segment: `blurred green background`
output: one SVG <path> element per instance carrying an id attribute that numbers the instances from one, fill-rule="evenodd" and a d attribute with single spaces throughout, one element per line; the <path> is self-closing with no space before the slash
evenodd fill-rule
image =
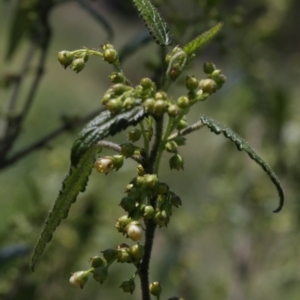
<path id="1" fill-rule="evenodd" d="M 165 154 L 160 176 L 182 199 L 184 206 L 175 211 L 168 228 L 157 229 L 150 273 L 150 280 L 161 280 L 164 288 L 162 300 L 176 294 L 187 299 L 240 300 L 281 299 L 298 300 L 300 296 L 300 244 L 299 240 L 300 218 L 299 193 L 300 171 L 300 36 L 299 32 L 300 4 L 299 0 L 252 0 L 232 1 L 162 0 L 154 1 L 169 24 L 176 43 L 182 45 L 220 20 L 224 22 L 222 33 L 200 53 L 186 74 L 205 78 L 201 67 L 205 61 L 213 61 L 227 77 L 227 82 L 221 90 L 207 101 L 196 106 L 188 117 L 189 124 L 195 122 L 201 114 L 207 114 L 230 127 L 243 136 L 272 167 L 280 178 L 286 193 L 286 203 L 282 212 L 273 215 L 278 201 L 276 191 L 267 176 L 246 154 L 236 151 L 236 147 L 222 136 L 215 136 L 205 128 L 189 136 L 187 146 L 179 150 L 185 161 L 185 171 L 171 172 L 168 166 L 169 155 Z M 30 256 L 45 219 L 56 197 L 69 164 L 70 147 L 80 127 L 71 132 L 67 132 L 52 141 L 43 149 L 29 154 L 0 172 L 0 299 L 141 299 L 139 288 L 131 295 L 125 294 L 118 288 L 123 280 L 128 279 L 134 271 L 132 266 L 117 264 L 112 267 L 108 280 L 101 286 L 91 279 L 83 290 L 77 290 L 68 283 L 70 272 L 89 268 L 88 259 L 101 251 L 127 241 L 114 228 L 115 220 L 124 213 L 118 205 L 126 185 L 135 175 L 135 164 L 128 160 L 118 172 L 103 176 L 93 172 L 86 192 L 80 195 L 71 210 L 68 219 L 63 221 L 33 274 L 29 269 Z M 83 1 L 62 1 L 51 11 L 50 24 L 53 32 L 44 75 L 28 117 L 24 123 L 22 131 L 10 154 L 12 155 L 59 126 L 62 116 L 81 116 L 99 108 L 102 96 L 111 84 L 108 77 L 113 68 L 97 57 L 91 57 L 84 70 L 79 74 L 62 69 L 56 58 L 56 51 L 78 49 L 82 47 L 96 48 L 107 41 L 107 30 L 81 5 Z M 98 0 L 87 2 L 108 21 L 115 34 L 112 42 L 118 51 L 142 35 L 146 30 L 129 1 Z M 0 1 L 0 76 L 19 72 L 29 46 L 28 38 L 24 37 L 12 59 L 5 60 L 12 21 L 17 4 L 33 1 Z M 159 60 L 159 51 L 154 42 L 149 42 L 128 57 L 123 64 L 123 70 L 135 86 L 142 77 L 152 77 Z M 7 108 L 14 86 L 0 89 L 0 128 L 2 137 L 7 117 Z M 25 79 L 20 93 L 19 104 L 23 101 L 29 89 L 37 63 L 35 59 Z M 185 93 L 182 79 L 170 91 L 175 98 Z M 112 140 L 122 143 L 126 138 L 124 131 Z"/>

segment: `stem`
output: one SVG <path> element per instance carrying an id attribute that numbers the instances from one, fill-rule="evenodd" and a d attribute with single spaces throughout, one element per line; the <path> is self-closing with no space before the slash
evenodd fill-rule
<path id="1" fill-rule="evenodd" d="M 174 120 L 175 119 L 170 117 L 168 121 L 167 129 L 166 130 L 163 138 L 160 143 L 160 147 L 159 148 L 155 165 L 154 170 L 155 173 L 158 174 L 160 163 L 160 159 L 161 161 L 162 154 L 164 150 L 165 144 L 167 141 L 169 136 L 172 131 L 172 125 Z"/>
<path id="2" fill-rule="evenodd" d="M 145 236 L 145 242 L 144 246 L 145 252 L 140 267 L 139 274 L 141 283 L 142 295 L 142 300 L 150 300 L 149 283 L 149 267 L 154 237 L 156 226 L 155 222 L 153 220 L 149 220 L 144 224 L 146 225 Z M 163 135 L 163 117 L 155 119 L 155 137 L 153 145 L 150 154 L 147 166 L 146 167 L 146 171 L 148 174 L 152 174 L 154 170 L 154 167 L 156 163 L 158 152 L 160 148 L 162 135 Z M 156 196 L 150 199 L 151 206 L 156 207 Z"/>
<path id="3" fill-rule="evenodd" d="M 144 247 L 145 251 L 142 262 L 140 266 L 139 277 L 140 275 L 142 294 L 142 299 L 145 300 L 150 300 L 149 283 L 149 267 L 153 243 L 156 226 L 156 225 L 153 220 L 148 220 L 146 224 L 145 239 L 145 243 Z"/>
<path id="4" fill-rule="evenodd" d="M 113 150 L 119 153 L 121 152 L 121 147 L 117 144 L 109 141 L 103 140 L 102 140 L 97 143 L 98 147 L 99 146 Z M 144 163 L 142 156 L 136 155 L 132 155 L 134 156 L 129 157 L 137 162 L 137 163 L 142 164 Z"/>
<path id="5" fill-rule="evenodd" d="M 177 137 L 178 136 L 184 136 L 195 131 L 200 129 L 205 126 L 202 121 L 199 121 L 195 123 L 182 130 L 171 135 L 168 139 L 169 140 L 171 140 Z"/>
<path id="6" fill-rule="evenodd" d="M 146 132 L 145 127 L 143 122 L 144 121 L 140 122 L 140 127 L 142 132 L 144 143 L 144 149 L 147 155 L 148 155 L 149 147 L 149 142 Z"/>

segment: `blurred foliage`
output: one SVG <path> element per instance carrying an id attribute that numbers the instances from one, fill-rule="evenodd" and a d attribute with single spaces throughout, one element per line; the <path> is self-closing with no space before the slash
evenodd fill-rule
<path id="1" fill-rule="evenodd" d="M 284 209 L 278 215 L 272 213 L 276 200 L 276 194 L 264 173 L 244 154 L 238 153 L 233 145 L 224 138 L 212 136 L 206 128 L 188 138 L 188 145 L 182 153 L 186 163 L 184 172 L 172 173 L 166 167 L 161 176 L 183 200 L 183 208 L 175 212 L 168 229 L 158 229 L 151 268 L 155 279 L 163 279 L 164 287 L 163 296 L 179 294 L 186 299 L 228 299 L 232 300 L 257 299 L 300 299 L 300 277 L 298 263 L 300 252 L 298 237 L 300 214 L 298 186 L 300 177 L 299 88 L 300 64 L 300 41 L 297 24 L 300 16 L 300 2 L 296 0 L 250 0 L 236 1 L 209 0 L 197 1 L 155 0 L 156 4 L 169 24 L 175 40 L 183 44 L 220 21 L 224 22 L 222 33 L 216 41 L 203 51 L 190 71 L 198 75 L 203 63 L 208 60 L 216 62 L 227 76 L 227 81 L 221 92 L 191 113 L 189 122 L 197 119 L 200 113 L 208 114 L 226 124 L 243 136 L 276 171 L 286 190 L 287 200 Z M 67 168 L 69 151 L 74 137 L 73 133 L 62 135 L 51 143 L 47 149 L 33 153 L 1 172 L 0 186 L 2 206 L 0 213 L 0 299 L 6 299 L 102 299 L 132 299 L 116 287 L 127 277 L 126 269 L 115 267 L 107 282 L 102 287 L 91 280 L 81 292 L 68 284 L 69 272 L 87 268 L 89 257 L 96 255 L 108 245 L 120 244 L 122 240 L 112 225 L 122 212 L 118 207 L 126 182 L 134 173 L 133 163 L 127 162 L 119 173 L 105 177 L 93 174 L 86 192 L 73 207 L 70 218 L 63 223 L 35 273 L 29 271 L 29 256 L 47 213 L 56 195 Z M 102 95 L 109 83 L 108 77 L 110 69 L 102 63 L 89 64 L 83 74 L 76 75 L 62 70 L 55 58 L 55 51 L 83 46 L 96 47 L 107 40 L 107 30 L 80 5 L 75 1 L 52 1 L 59 3 L 53 7 L 50 20 L 53 33 L 45 75 L 39 89 L 36 102 L 23 128 L 23 133 L 13 151 L 17 150 L 57 125 L 62 114 L 78 115 L 98 107 Z M 12 58 L 9 62 L 0 61 L 0 127 L 3 132 L 6 109 L 15 78 L 28 46 L 29 30 L 17 44 L 12 45 L 11 33 L 16 31 L 16 25 L 21 32 L 33 27 L 13 23 L 19 1 L 0 1 L 0 47 L 3 59 L 5 55 Z M 113 42 L 117 49 L 125 49 L 138 36 L 145 32 L 143 25 L 133 12 L 130 1 L 95 0 L 87 2 L 97 9 L 113 29 L 115 38 Z M 124 63 L 124 72 L 136 84 L 141 76 L 157 75 L 158 48 L 151 42 L 131 52 Z M 21 95 L 28 91 L 30 72 L 25 79 Z M 113 140 L 124 143 L 126 134 L 121 134 Z M 175 94 L 184 88 L 179 83 L 174 90 Z M 137 288 L 132 298 L 141 299 Z"/>

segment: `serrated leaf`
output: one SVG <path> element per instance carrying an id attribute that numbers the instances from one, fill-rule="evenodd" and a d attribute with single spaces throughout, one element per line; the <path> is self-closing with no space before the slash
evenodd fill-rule
<path id="1" fill-rule="evenodd" d="M 219 23 L 207 31 L 200 35 L 196 38 L 183 47 L 184 52 L 188 55 L 191 56 L 197 52 L 195 51 L 197 51 L 209 42 L 220 30 L 222 26 L 222 23 Z"/>
<path id="2" fill-rule="evenodd" d="M 71 154 L 71 162 L 72 166 L 77 166 L 80 158 L 90 146 L 96 143 L 104 138 L 108 136 L 112 136 L 130 126 L 135 125 L 141 121 L 146 115 L 143 108 L 139 107 L 132 108 L 132 110 L 118 114 L 119 115 L 112 116 L 110 112 L 106 110 L 102 112 L 87 125 L 80 133 L 74 142 L 72 147 Z"/>
<path id="3" fill-rule="evenodd" d="M 150 0 L 132 0 L 135 5 L 140 14 L 140 15 L 149 31 L 152 36 L 158 45 L 162 46 L 166 46 L 171 44 L 172 42 L 170 34 L 166 23 L 164 22 L 156 8 L 153 5 Z"/>
<path id="4" fill-rule="evenodd" d="M 95 156 L 97 152 L 97 147 L 93 146 L 82 156 L 78 165 L 76 168 L 71 166 L 67 175 L 62 183 L 62 187 L 56 200 L 51 212 L 49 214 L 39 239 L 35 247 L 30 265 L 33 272 L 37 261 L 44 251 L 45 248 L 52 238 L 54 232 L 59 225 L 62 219 L 65 219 L 68 215 L 71 206 L 76 200 L 77 196 L 80 192 L 84 192 L 88 181 L 88 178 L 93 168 L 95 160 Z"/>
<path id="5" fill-rule="evenodd" d="M 268 164 L 264 160 L 260 158 L 254 150 L 245 140 L 232 130 L 226 126 L 218 122 L 207 116 L 202 115 L 200 118 L 201 122 L 206 126 L 213 132 L 217 134 L 223 133 L 224 136 L 234 142 L 238 150 L 247 152 L 250 158 L 260 165 L 267 174 L 275 186 L 278 192 L 280 198 L 279 202 L 279 206 L 273 212 L 279 212 L 282 208 L 284 204 L 284 192 L 279 180 L 276 175 Z"/>
<path id="6" fill-rule="evenodd" d="M 33 271 L 37 261 L 44 251 L 47 244 L 51 239 L 54 232 L 62 220 L 66 218 L 70 209 L 71 205 L 75 202 L 79 192 L 84 192 L 87 184 L 90 173 L 94 166 L 95 159 L 98 149 L 96 143 L 109 135 L 113 135 L 122 130 L 123 130 L 132 125 L 136 125 L 146 115 L 143 108 L 137 107 L 129 111 L 115 116 L 111 116 L 110 112 L 106 111 L 102 112 L 84 128 L 75 141 L 72 148 L 71 155 L 71 166 L 68 174 L 62 184 L 62 189 L 61 189 L 51 212 L 50 212 L 40 237 L 35 248 L 31 261 L 31 268 Z"/>

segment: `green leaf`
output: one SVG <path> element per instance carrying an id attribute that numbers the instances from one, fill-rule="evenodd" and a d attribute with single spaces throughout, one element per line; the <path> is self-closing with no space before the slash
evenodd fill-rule
<path id="1" fill-rule="evenodd" d="M 125 129 L 130 126 L 136 124 L 146 116 L 144 109 L 140 107 L 136 107 L 130 111 L 119 114 L 115 116 L 111 116 L 110 112 L 106 111 L 102 112 L 83 129 L 73 144 L 71 155 L 71 166 L 68 174 L 65 178 L 62 184 L 62 188 L 59 193 L 52 210 L 49 214 L 42 232 L 34 251 L 31 261 L 31 268 L 33 271 L 37 261 L 44 251 L 47 244 L 52 238 L 53 233 L 59 225 L 62 219 L 65 219 L 68 215 L 71 205 L 75 202 L 79 192 L 84 192 L 87 184 L 89 176 L 94 166 L 95 158 L 99 148 L 96 143 L 109 135 L 113 135 L 120 131 Z"/>
<path id="2" fill-rule="evenodd" d="M 273 212 L 279 212 L 282 208 L 284 204 L 284 192 L 279 180 L 276 175 L 268 164 L 258 156 L 256 152 L 250 146 L 245 140 L 229 128 L 226 126 L 218 122 L 207 116 L 201 115 L 200 118 L 201 122 L 206 126 L 213 132 L 217 134 L 223 133 L 224 136 L 229 139 L 236 144 L 237 149 L 240 151 L 246 151 L 250 158 L 257 162 L 268 175 L 271 180 L 275 186 L 278 192 L 280 198 L 279 202 L 279 206 Z"/>
<path id="3" fill-rule="evenodd" d="M 93 168 L 95 160 L 95 156 L 97 152 L 97 147 L 93 145 L 81 158 L 77 168 L 71 166 L 67 175 L 62 183 L 62 187 L 56 200 L 51 212 L 49 214 L 39 239 L 35 247 L 30 265 L 33 272 L 37 261 L 44 251 L 46 246 L 50 241 L 54 232 L 59 225 L 62 219 L 65 219 L 68 215 L 71 206 L 76 200 L 77 195 L 85 190 L 88 180 L 88 178 Z"/>
<path id="4" fill-rule="evenodd" d="M 95 118 L 82 130 L 73 144 L 71 154 L 71 165 L 76 167 L 81 157 L 90 146 L 96 143 L 104 138 L 108 136 L 112 136 L 130 126 L 138 124 L 146 115 L 143 108 L 139 107 L 136 107 L 131 110 L 127 112 L 124 112 L 114 116 L 112 116 L 110 112 L 106 110 L 102 112 Z"/>
<path id="5" fill-rule="evenodd" d="M 189 56 L 191 56 L 197 52 L 195 51 L 197 51 L 210 41 L 220 30 L 222 26 L 222 23 L 219 23 L 207 31 L 200 35 L 196 38 L 183 47 L 184 52 Z"/>
<path id="6" fill-rule="evenodd" d="M 163 20 L 157 10 L 153 5 L 150 0 L 132 0 L 135 5 L 140 14 L 140 15 L 149 31 L 152 36 L 158 45 L 162 46 L 166 46 L 171 44 L 172 42 L 170 34 L 167 25 Z"/>

